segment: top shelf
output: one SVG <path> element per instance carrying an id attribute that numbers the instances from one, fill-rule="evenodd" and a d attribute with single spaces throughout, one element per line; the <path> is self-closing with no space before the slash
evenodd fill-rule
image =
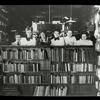
<path id="1" fill-rule="evenodd" d="M 32 46 L 19 46 L 7 45 L 0 45 L 0 48 L 72 48 L 70 49 L 74 48 L 72 49 L 77 48 L 88 48 L 86 49 L 94 48 L 94 46 L 56 46 L 44 45 Z"/>

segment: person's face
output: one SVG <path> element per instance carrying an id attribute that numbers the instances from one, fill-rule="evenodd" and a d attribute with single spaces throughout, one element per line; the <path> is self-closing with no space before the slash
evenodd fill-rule
<path id="1" fill-rule="evenodd" d="M 68 31 L 67 34 L 68 37 L 71 37 L 72 35 L 72 31 Z"/>
<path id="2" fill-rule="evenodd" d="M 27 37 L 30 38 L 32 34 L 31 30 L 27 30 L 26 33 Z"/>
<path id="3" fill-rule="evenodd" d="M 87 38 L 86 34 L 82 34 L 82 40 L 86 40 Z"/>
<path id="4" fill-rule="evenodd" d="M 45 34 L 43 32 L 40 34 L 41 38 L 45 38 Z"/>
<path id="5" fill-rule="evenodd" d="M 59 37 L 59 32 L 57 31 L 54 32 L 54 36 L 55 38 Z"/>
<path id="6" fill-rule="evenodd" d="M 15 37 L 17 42 L 20 41 L 21 37 L 20 35 L 16 35 L 16 37 Z"/>
<path id="7" fill-rule="evenodd" d="M 33 33 L 32 37 L 35 38 L 37 37 L 37 34 Z"/>
<path id="8" fill-rule="evenodd" d="M 62 32 L 61 31 L 60 36 L 64 36 L 64 32 Z"/>

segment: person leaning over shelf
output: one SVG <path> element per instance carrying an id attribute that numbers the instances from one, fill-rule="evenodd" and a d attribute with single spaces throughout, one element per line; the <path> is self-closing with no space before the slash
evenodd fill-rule
<path id="1" fill-rule="evenodd" d="M 76 45 L 93 45 L 92 41 L 88 39 L 87 38 L 87 34 L 85 33 L 83 33 L 81 37 L 81 39 L 76 42 Z"/>
<path id="2" fill-rule="evenodd" d="M 39 39 L 40 45 L 44 45 L 48 44 L 48 36 L 46 39 L 46 36 L 44 32 L 41 32 L 39 36 L 41 38 Z"/>
<path id="3" fill-rule="evenodd" d="M 21 38 L 21 35 L 18 33 L 16 33 L 15 36 L 15 42 L 10 43 L 13 45 L 17 45 L 16 46 L 21 44 L 21 40 L 20 42 Z"/>
<path id="4" fill-rule="evenodd" d="M 51 39 L 51 45 L 56 46 L 64 46 L 64 41 L 63 37 L 60 37 L 59 31 L 54 31 L 53 35 L 54 35 L 53 39 Z"/>
<path id="5" fill-rule="evenodd" d="M 73 35 L 72 37 L 72 31 L 70 29 L 67 33 L 67 36 L 64 37 L 65 45 L 75 45 L 76 41 L 76 39 Z"/>
<path id="6" fill-rule="evenodd" d="M 25 31 L 26 33 L 26 37 L 22 37 L 21 40 L 21 45 L 26 45 L 31 46 L 29 45 L 35 46 L 36 44 L 36 38 L 32 36 L 32 31 L 33 33 L 32 27 L 26 27 Z"/>

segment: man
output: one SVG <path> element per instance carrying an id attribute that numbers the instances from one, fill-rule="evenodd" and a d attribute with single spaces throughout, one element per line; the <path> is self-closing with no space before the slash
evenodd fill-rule
<path id="1" fill-rule="evenodd" d="M 73 35 L 72 37 L 72 31 L 70 29 L 67 33 L 67 35 L 68 36 L 64 37 L 65 44 L 68 45 L 74 45 L 76 41 L 76 39 Z"/>
<path id="2" fill-rule="evenodd" d="M 58 31 L 54 31 L 54 35 L 53 33 L 54 37 L 51 41 L 51 45 L 58 46 L 63 46 L 64 44 L 64 38 L 62 36 L 61 38 Z"/>
<path id="3" fill-rule="evenodd" d="M 26 34 L 26 37 L 21 38 L 21 45 L 31 45 L 35 46 L 36 44 L 36 40 L 37 39 L 33 38 L 32 33 L 32 28 L 31 27 L 27 27 L 25 30 Z"/>
<path id="4" fill-rule="evenodd" d="M 20 34 L 16 33 L 15 36 L 15 42 L 12 43 L 12 45 L 17 45 L 15 46 L 20 45 L 21 45 L 21 41 L 20 43 L 21 38 Z"/>
<path id="5" fill-rule="evenodd" d="M 76 42 L 76 45 L 93 45 L 92 41 L 87 39 L 87 36 L 84 32 L 81 37 L 81 39 Z"/>

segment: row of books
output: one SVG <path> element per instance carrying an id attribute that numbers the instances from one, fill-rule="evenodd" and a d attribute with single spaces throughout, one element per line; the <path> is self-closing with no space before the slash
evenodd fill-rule
<path id="1" fill-rule="evenodd" d="M 50 95 L 49 90 L 50 90 L 50 86 L 44 87 L 46 86 L 36 86 L 34 91 L 33 96 L 49 96 Z"/>
<path id="2" fill-rule="evenodd" d="M 94 70 L 94 65 L 93 64 L 85 63 L 83 64 L 73 64 L 72 68 L 71 66 L 73 72 L 93 72 Z"/>
<path id="3" fill-rule="evenodd" d="M 73 63 L 59 63 L 53 64 L 55 63 L 51 64 L 51 71 L 54 72 L 71 72 L 69 71 L 76 72 L 88 72 L 86 71 L 91 72 L 95 71 L 94 70 L 94 65 L 93 64 L 85 63 L 80 63 L 82 64 L 76 63 L 71 64 Z"/>
<path id="4" fill-rule="evenodd" d="M 51 79 L 50 77 L 51 81 L 51 84 L 67 84 L 68 82 L 68 76 L 66 75 L 67 76 L 63 75 L 51 75 Z"/>
<path id="5" fill-rule="evenodd" d="M 22 83 L 27 84 L 25 83 L 30 84 L 40 84 L 47 81 L 45 77 L 45 79 L 40 75 L 36 75 L 32 76 L 31 74 L 31 76 L 27 75 L 19 75 L 15 74 L 13 75 L 4 75 L 3 78 L 3 82 L 4 84 L 8 83 L 15 84 L 21 84 Z M 71 77 L 71 84 L 91 84 L 95 82 L 94 77 L 93 75 L 80 75 L 74 76 L 76 75 L 72 76 Z M 50 78 L 50 83 L 53 84 L 68 84 L 69 81 L 70 83 L 69 77 L 64 75 L 51 75 Z M 96 85 L 97 89 L 99 86 L 100 85 Z"/>
<path id="6" fill-rule="evenodd" d="M 71 71 L 71 68 L 70 63 L 56 63 L 54 64 L 55 63 L 51 64 L 51 71 L 54 72 L 67 72 Z"/>
<path id="7" fill-rule="evenodd" d="M 71 84 L 93 84 L 95 82 L 94 77 L 93 75 L 80 75 L 74 76 L 76 75 L 72 76 L 71 77 Z"/>
<path id="8" fill-rule="evenodd" d="M 51 49 L 51 53 L 49 52 L 48 54 L 48 50 L 44 49 L 34 49 L 28 50 L 22 49 L 24 50 L 17 49 L 13 50 L 15 49 L 9 50 L 2 50 L 2 58 L 5 59 L 24 59 L 28 60 L 33 59 L 47 59 L 49 54 L 50 57 L 51 55 L 51 61 L 63 61 L 61 62 L 66 61 L 66 62 L 69 61 L 79 62 L 92 61 L 94 56 L 93 53 L 95 52 L 91 49 L 87 50 L 79 49 L 70 49 L 58 48 L 54 48 L 56 49 Z"/>
<path id="9" fill-rule="evenodd" d="M 35 63 L 17 63 L 5 62 L 7 63 L 3 63 L 3 72 L 39 72 L 40 71 L 42 66 L 44 66 L 44 63 L 45 62 Z M 94 65 L 93 64 L 81 63 L 83 64 L 78 64 L 72 63 L 74 64 L 68 63 L 61 63 L 63 64 L 59 63 L 55 63 L 57 64 L 52 64 L 51 67 L 51 71 L 54 72 L 71 72 L 69 71 L 76 72 L 93 72 L 94 70 Z M 46 65 L 45 63 L 46 66 L 44 67 L 48 67 L 47 64 L 49 64 L 48 61 Z M 46 68 L 48 69 L 50 68 Z"/>
<path id="10" fill-rule="evenodd" d="M 7 62 L 5 63 L 3 63 L 3 72 L 18 72 L 22 73 L 27 72 L 39 72 L 40 70 L 40 63 L 23 63 L 25 64 L 21 63 L 12 63 L 8 62 L 10 63 Z"/>
<path id="11" fill-rule="evenodd" d="M 100 96 L 100 92 L 97 92 L 97 96 Z"/>
<path id="12" fill-rule="evenodd" d="M 54 87 L 46 86 L 37 86 L 36 85 L 35 90 L 33 94 L 33 96 L 67 96 L 68 94 L 68 87 L 67 86 L 61 87 L 63 86 L 59 87 L 56 87 L 52 86 Z"/>
<path id="13" fill-rule="evenodd" d="M 38 50 L 33 49 L 29 50 L 23 50 L 25 49 L 21 50 L 15 49 L 16 50 L 11 49 L 13 50 L 2 50 L 2 58 L 5 59 L 23 59 L 27 60 L 38 59 L 46 59 L 47 57 L 47 51 L 42 49 L 36 49 Z"/>
<path id="14" fill-rule="evenodd" d="M 63 62 L 64 61 L 69 62 L 67 61 L 81 62 L 89 61 L 93 61 L 93 60 L 94 54 L 93 56 L 94 52 L 92 49 L 87 50 L 89 49 L 84 50 L 86 49 L 82 50 L 84 49 L 70 49 L 58 48 L 54 48 L 56 49 L 51 49 L 51 60 L 54 61 L 62 61 Z"/>
<path id="15" fill-rule="evenodd" d="M 21 75 L 13 74 L 15 75 L 11 75 L 7 76 L 9 75 L 4 75 L 3 78 L 3 83 L 6 84 L 41 84 L 42 82 L 42 76 L 41 75 L 29 76 Z"/>

